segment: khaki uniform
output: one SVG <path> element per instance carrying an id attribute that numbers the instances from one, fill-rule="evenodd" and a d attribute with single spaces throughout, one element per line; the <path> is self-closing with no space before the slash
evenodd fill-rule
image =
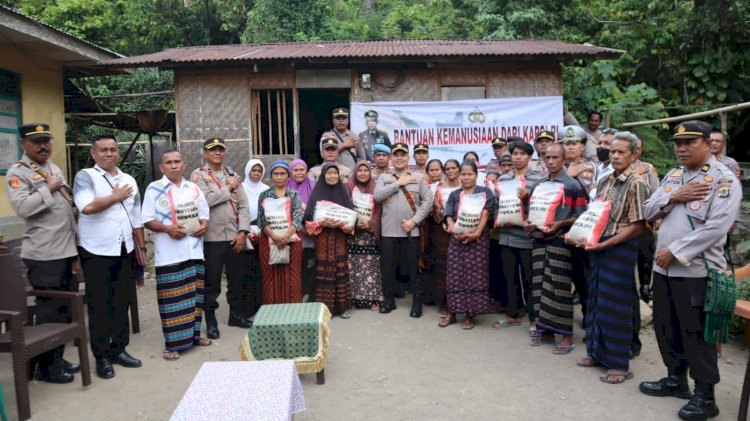
<path id="1" fill-rule="evenodd" d="M 545 164 L 544 163 L 541 159 L 531 159 L 529 163 L 528 169 L 530 172 L 534 172 L 543 175 L 541 176 L 546 175 L 548 171 Z"/>
<path id="2" fill-rule="evenodd" d="M 596 165 L 592 162 L 582 158 L 577 161 L 566 164 L 566 169 L 579 164 L 584 164 L 584 169 L 574 178 L 583 186 L 587 193 L 590 193 L 595 186 L 595 182 L 597 173 Z"/>
<path id="3" fill-rule="evenodd" d="M 402 176 L 416 175 L 418 183 L 409 184 L 405 187 L 417 208 L 416 214 L 412 209 L 408 201 L 397 183 L 398 176 L 394 173 L 387 173 L 379 176 L 373 193 L 375 201 L 382 204 L 381 223 L 381 237 L 407 237 L 408 235 L 401 227 L 401 220 L 412 219 L 416 224 L 410 235 L 414 237 L 419 237 L 419 230 L 418 226 L 429 214 L 432 209 L 434 197 L 422 174 L 406 171 Z"/>
<path id="4" fill-rule="evenodd" d="M 632 166 L 637 172 L 638 167 L 644 164 L 650 167 L 648 171 L 644 174 L 640 175 L 644 180 L 649 188 L 649 195 L 654 193 L 658 189 L 659 185 L 659 181 L 657 172 L 655 168 L 651 164 L 644 162 L 640 160 L 636 160 Z"/>
<path id="5" fill-rule="evenodd" d="M 732 158 L 728 156 L 720 156 L 722 157 L 718 158 L 720 162 L 726 166 L 729 170 L 739 178 L 741 174 L 741 169 L 738 164 L 737 161 Z"/>
<path id="6" fill-rule="evenodd" d="M 226 170 L 215 172 L 205 167 L 194 170 L 191 176 L 191 181 L 195 183 L 203 193 L 210 208 L 210 217 L 207 231 L 203 237 L 205 242 L 218 241 L 232 241 L 240 231 L 250 231 L 249 211 L 247 197 L 241 184 L 231 193 L 226 181 L 229 174 Z M 217 185 L 214 179 L 221 185 Z"/>
<path id="7" fill-rule="evenodd" d="M 60 259 L 76 256 L 76 232 L 75 209 L 59 190 L 53 193 L 47 188 L 46 179 L 33 169 L 16 162 L 11 166 L 6 175 L 8 200 L 15 213 L 25 221 L 25 231 L 22 243 L 21 257 L 25 259 L 44 261 Z M 48 160 L 45 167 L 39 168 L 55 177 L 64 178 L 60 168 Z M 38 166 L 29 157 L 24 154 L 22 160 L 33 166 Z"/>
<path id="8" fill-rule="evenodd" d="M 337 162 L 347 167 L 352 171 L 354 171 L 356 162 L 360 160 L 365 160 L 367 157 L 363 143 L 355 133 L 347 129 L 345 133 L 341 134 L 333 130 L 323 133 L 321 141 L 329 135 L 331 135 L 341 145 L 348 134 L 355 142 L 357 146 L 344 150 L 340 150 L 338 155 Z"/>
<path id="9" fill-rule="evenodd" d="M 387 133 L 381 130 L 376 130 L 373 132 L 366 130 L 359 133 L 359 137 L 363 145 L 367 160 L 371 162 L 373 161 L 374 154 L 373 147 L 376 144 L 383 144 L 391 148 L 391 142 Z"/>
<path id="10" fill-rule="evenodd" d="M 337 166 L 339 170 L 340 177 L 342 177 L 342 181 L 345 183 L 351 178 L 353 171 L 348 167 L 337 162 Z M 322 164 L 312 167 L 308 173 L 308 177 L 313 183 L 317 183 L 320 177 L 322 169 Z"/>

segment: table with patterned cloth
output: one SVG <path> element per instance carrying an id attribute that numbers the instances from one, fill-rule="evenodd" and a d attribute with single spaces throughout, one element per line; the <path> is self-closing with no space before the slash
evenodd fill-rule
<path id="1" fill-rule="evenodd" d="M 170 421 L 229 420 L 291 420 L 294 414 L 306 410 L 303 392 L 296 369 L 292 361 L 281 361 L 229 362 L 207 362 L 202 365 L 171 417 Z"/>
<path id="2" fill-rule="evenodd" d="M 303 303 L 299 304 L 285 304 L 263 305 L 256 314 L 252 326 L 244 338 L 240 347 L 240 355 L 243 360 L 289 359 L 293 360 L 299 373 L 317 373 L 318 384 L 324 384 L 324 370 L 327 362 L 330 313 L 326 306 L 321 303 Z"/>

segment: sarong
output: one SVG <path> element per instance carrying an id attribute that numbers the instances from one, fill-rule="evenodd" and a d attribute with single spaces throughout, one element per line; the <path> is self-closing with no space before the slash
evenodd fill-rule
<path id="1" fill-rule="evenodd" d="M 357 231 L 355 235 L 348 238 L 347 243 L 349 270 L 353 294 L 353 303 L 355 307 L 366 308 L 378 303 L 382 294 L 382 285 L 380 263 L 380 253 L 378 244 L 375 238 L 371 233 L 364 231 Z"/>
<path id="2" fill-rule="evenodd" d="M 489 229 L 485 228 L 478 240 L 465 245 L 451 237 L 448 248 L 446 287 L 447 303 L 448 311 L 452 313 L 469 313 L 473 315 L 486 312 L 489 306 L 489 271 L 488 267 L 489 249 Z"/>
<path id="3" fill-rule="evenodd" d="M 352 292 L 349 272 L 346 235 L 340 229 L 324 228 L 316 239 L 316 270 L 315 301 L 325 304 L 333 316 L 352 309 Z"/>
<path id="4" fill-rule="evenodd" d="M 584 341 L 587 348 L 587 354 L 609 369 L 629 371 L 629 352 L 632 339 L 634 310 L 638 302 L 635 284 L 635 273 L 634 268 L 637 262 L 637 242 L 632 240 L 604 250 L 591 253 L 592 267 L 589 288 L 589 299 L 585 322 L 586 335 Z"/>
<path id="5" fill-rule="evenodd" d="M 203 312 L 205 271 L 202 260 L 189 260 L 184 262 L 155 268 L 158 306 L 165 340 L 165 352 L 176 352 L 192 348 L 196 340 L 200 339 L 201 324 Z"/>
<path id="6" fill-rule="evenodd" d="M 290 264 L 285 264 L 269 265 L 269 258 L 270 253 L 269 238 L 263 232 L 259 241 L 259 257 L 262 275 L 263 291 L 263 304 L 271 304 L 302 303 L 302 297 L 301 272 L 302 258 L 302 246 L 300 241 L 289 243 L 290 251 Z"/>
<path id="7" fill-rule="evenodd" d="M 572 283 L 571 273 L 572 269 L 571 259 L 572 251 L 570 246 L 565 245 L 562 237 L 557 237 L 550 240 L 537 240 L 533 251 L 532 278 L 532 286 L 534 301 L 534 308 L 537 313 L 537 328 L 565 336 L 573 336 L 573 303 L 571 287 Z"/>

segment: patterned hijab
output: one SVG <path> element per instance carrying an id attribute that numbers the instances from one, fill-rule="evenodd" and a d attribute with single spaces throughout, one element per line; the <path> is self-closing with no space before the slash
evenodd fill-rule
<path id="1" fill-rule="evenodd" d="M 347 185 L 348 190 L 351 196 L 355 187 L 357 187 L 361 193 L 373 194 L 376 184 L 375 179 L 370 173 L 371 165 L 368 161 L 361 160 L 356 163 L 352 177 L 348 180 Z M 380 240 L 380 206 L 376 203 L 369 223 L 370 231 L 375 235 L 376 239 Z M 368 170 L 369 179 L 367 183 L 359 183 L 355 175 L 361 166 L 365 166 Z"/>

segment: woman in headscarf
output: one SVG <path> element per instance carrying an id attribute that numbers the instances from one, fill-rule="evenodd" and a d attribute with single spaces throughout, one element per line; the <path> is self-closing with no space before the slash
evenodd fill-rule
<path id="1" fill-rule="evenodd" d="M 261 192 L 258 199 L 258 212 L 257 223 L 261 231 L 261 237 L 259 243 L 259 256 L 263 279 L 263 304 L 302 303 L 301 273 L 302 247 L 300 241 L 288 241 L 298 232 L 303 230 L 304 209 L 299 195 L 296 191 L 286 188 L 290 173 L 288 164 L 283 159 L 272 162 L 270 168 L 273 187 Z M 276 199 L 285 197 L 289 198 L 291 223 L 288 231 L 282 234 L 276 233 L 271 229 L 266 218 L 263 203 L 264 199 Z M 279 248 L 289 247 L 289 264 L 269 264 L 270 250 L 270 240 Z"/>
<path id="2" fill-rule="evenodd" d="M 467 160 L 460 166 L 460 177 L 462 188 L 452 192 L 449 197 L 445 210 L 445 220 L 450 232 L 459 218 L 458 210 L 462 195 L 485 193 L 485 203 L 480 215 L 478 226 L 472 232 L 451 234 L 448 252 L 447 273 L 446 282 L 448 313 L 439 323 L 440 328 L 456 322 L 456 313 L 467 313 L 462 327 L 467 331 L 475 327 L 474 315 L 486 312 L 489 306 L 489 275 L 488 271 L 489 245 L 489 229 L 495 209 L 495 198 L 490 190 L 477 184 L 477 168 L 475 163 Z"/>
<path id="3" fill-rule="evenodd" d="M 379 304 L 382 300 L 382 284 L 380 266 L 380 253 L 379 249 L 380 233 L 380 207 L 373 202 L 373 207 L 370 222 L 358 221 L 354 236 L 348 238 L 347 246 L 349 263 L 349 271 L 352 284 L 354 306 L 361 308 L 369 308 L 374 311 L 379 311 Z M 371 174 L 370 163 L 366 161 L 358 161 L 355 166 L 354 176 L 347 183 L 347 188 L 352 195 L 356 186 L 360 193 L 372 194 L 375 187 L 375 181 Z"/>
<path id="4" fill-rule="evenodd" d="M 243 296 L 248 298 L 245 302 L 243 307 L 244 313 L 250 316 L 256 313 L 262 303 L 261 280 L 260 268 L 258 256 L 258 241 L 259 237 L 252 228 L 247 240 L 252 243 L 253 249 L 246 247 L 243 253 L 245 255 L 244 264 L 243 289 Z M 243 188 L 248 200 L 248 206 L 250 215 L 251 225 L 257 226 L 257 218 L 259 203 L 258 199 L 260 194 L 270 187 L 262 182 L 265 171 L 264 165 L 260 160 L 252 159 L 246 164 L 244 173 Z"/>
<path id="5" fill-rule="evenodd" d="M 316 265 L 315 286 L 315 301 L 325 303 L 332 315 L 339 315 L 345 319 L 351 318 L 352 300 L 352 293 L 349 272 L 346 234 L 340 229 L 328 222 L 324 222 L 322 230 L 317 234 L 315 252 Z M 304 216 L 305 221 L 313 221 L 315 209 L 319 201 L 328 201 L 352 209 L 353 207 L 347 188 L 341 181 L 337 164 L 329 162 L 322 165 L 321 178 L 316 184 L 310 196 Z"/>
<path id="6" fill-rule="evenodd" d="M 291 176 L 287 183 L 287 187 L 298 192 L 304 208 L 306 208 L 310 195 L 315 184 L 308 176 L 308 166 L 302 159 L 295 159 L 289 164 L 291 172 Z M 302 254 L 302 284 L 303 296 L 311 297 L 315 271 L 315 239 L 303 232 L 299 233 L 302 240 L 303 251 Z"/>

